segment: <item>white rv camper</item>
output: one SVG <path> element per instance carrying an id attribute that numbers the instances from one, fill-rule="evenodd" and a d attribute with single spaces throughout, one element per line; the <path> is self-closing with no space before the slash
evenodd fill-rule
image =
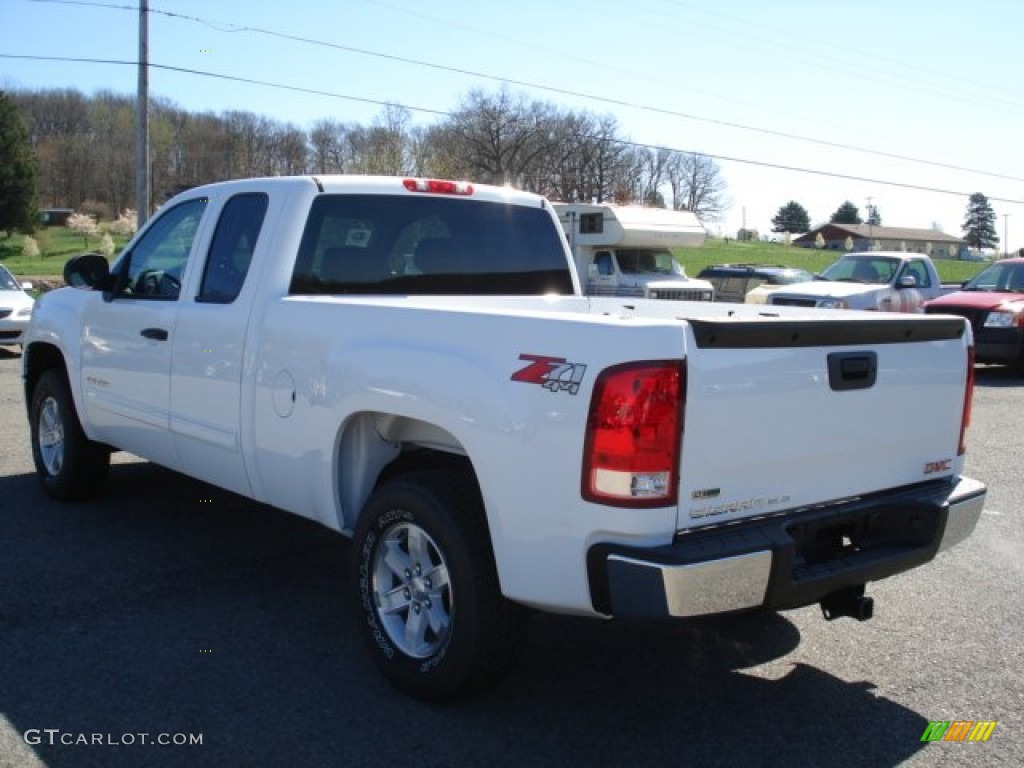
<path id="1" fill-rule="evenodd" d="M 698 301 L 712 301 L 714 294 L 713 285 L 707 281 L 689 278 L 671 253 L 671 248 L 702 246 L 707 235 L 694 213 L 638 206 L 618 206 L 607 204 L 554 203 L 554 207 L 569 241 L 581 282 L 589 295 L 619 296 Z"/>

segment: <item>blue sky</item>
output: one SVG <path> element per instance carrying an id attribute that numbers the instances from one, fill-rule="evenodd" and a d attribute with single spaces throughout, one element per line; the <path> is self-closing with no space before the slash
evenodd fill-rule
<path id="1" fill-rule="evenodd" d="M 634 141 L 706 153 L 718 159 L 731 205 L 723 222 L 711 228 L 732 235 L 743 222 L 766 233 L 777 210 L 792 198 L 807 208 L 814 223 L 825 220 L 847 199 L 865 211 L 870 196 L 888 226 L 929 227 L 937 223 L 949 234 L 959 234 L 969 193 L 982 191 L 993 201 L 1000 239 L 1008 229 L 1010 248 L 1024 247 L 1024 161 L 1019 128 L 1024 111 L 1019 34 L 1024 25 L 1024 4 L 1011 0 L 888 2 L 829 3 L 813 0 L 687 2 L 672 0 L 518 0 L 514 3 L 485 0 L 295 0 L 269 2 L 233 0 L 150 0 L 150 59 L 154 63 L 272 82 L 352 97 L 306 94 L 157 69 L 151 72 L 150 91 L 192 111 L 248 110 L 305 127 L 322 117 L 370 124 L 381 112 L 380 101 L 407 105 L 418 123 L 434 122 L 476 87 L 493 93 L 508 79 L 512 90 L 565 107 L 616 116 L 624 135 Z M 136 0 L 60 1 L 0 0 L 0 54 L 135 60 L 138 42 Z M 131 66 L 0 59 L 0 88 L 76 87 L 89 94 L 99 89 L 134 94 L 137 73 Z M 320 43 L 284 39 L 242 27 L 267 30 Z M 880 182 L 956 192 L 945 194 Z"/>

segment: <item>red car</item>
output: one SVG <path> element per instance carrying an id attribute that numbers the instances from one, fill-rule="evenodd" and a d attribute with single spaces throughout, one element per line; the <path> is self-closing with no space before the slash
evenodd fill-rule
<path id="1" fill-rule="evenodd" d="M 971 323 L 975 340 L 976 362 L 1012 365 L 1024 372 L 1024 257 L 997 261 L 966 283 L 960 291 L 937 298 L 925 304 L 925 312 L 931 314 L 952 314 L 967 318 Z"/>

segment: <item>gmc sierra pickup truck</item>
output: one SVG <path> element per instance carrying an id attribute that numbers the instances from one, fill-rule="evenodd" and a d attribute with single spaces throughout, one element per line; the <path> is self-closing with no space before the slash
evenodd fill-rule
<path id="1" fill-rule="evenodd" d="M 44 488 L 56 499 L 77 500 L 99 493 L 115 448 L 321 523 L 352 538 L 351 586 L 370 654 L 392 683 L 413 696 L 439 700 L 492 684 L 510 669 L 522 644 L 530 609 L 591 616 L 680 618 L 748 609 L 781 609 L 820 603 L 826 618 L 872 615 L 864 584 L 915 568 L 971 534 L 983 507 L 985 485 L 961 476 L 972 393 L 972 333 L 965 319 L 584 296 L 553 207 L 541 197 L 508 189 L 418 178 L 298 177 L 225 182 L 189 190 L 166 203 L 111 265 L 95 253 L 74 258 L 65 268 L 66 286 L 39 299 L 24 342 L 23 375 L 34 462 Z"/>

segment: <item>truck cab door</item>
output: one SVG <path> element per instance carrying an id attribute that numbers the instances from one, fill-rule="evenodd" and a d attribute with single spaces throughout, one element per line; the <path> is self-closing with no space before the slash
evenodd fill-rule
<path id="1" fill-rule="evenodd" d="M 618 286 L 618 280 L 615 267 L 614 257 L 611 251 L 607 250 L 594 251 L 592 266 L 596 268 L 591 270 L 588 281 L 588 294 L 601 296 L 616 295 L 616 290 Z"/>
<path id="2" fill-rule="evenodd" d="M 118 282 L 113 295 L 94 294 L 84 311 L 81 347 L 81 372 L 85 411 L 100 440 L 166 466 L 177 468 L 177 459 L 169 433 L 170 378 L 172 351 L 181 287 L 208 200 L 197 196 L 160 213 L 137 241 L 116 261 L 113 270 Z"/>
<path id="3" fill-rule="evenodd" d="M 253 281 L 249 269 L 260 238 L 270 198 L 263 192 L 243 192 L 226 199 L 211 199 L 211 220 L 218 211 L 217 222 L 205 253 L 195 255 L 198 275 L 188 296 L 183 296 L 179 308 L 170 377 L 170 402 L 169 425 L 175 447 L 186 473 L 242 494 L 252 495 L 242 449 L 243 378 L 244 354 L 253 300 Z"/>
<path id="4" fill-rule="evenodd" d="M 922 259 L 912 259 L 905 263 L 897 276 L 894 284 L 898 294 L 899 306 L 899 311 L 911 313 L 920 312 L 925 301 L 935 295 L 936 284 L 934 286 L 928 266 Z"/>

